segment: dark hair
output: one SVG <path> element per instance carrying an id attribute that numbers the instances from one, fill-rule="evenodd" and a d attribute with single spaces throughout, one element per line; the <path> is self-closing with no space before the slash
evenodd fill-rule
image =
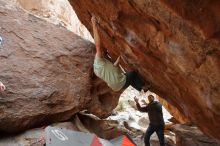
<path id="1" fill-rule="evenodd" d="M 155 97 L 154 96 L 150 94 L 150 95 L 147 96 L 150 97 L 148 96 L 152 97 L 154 100 Z"/>

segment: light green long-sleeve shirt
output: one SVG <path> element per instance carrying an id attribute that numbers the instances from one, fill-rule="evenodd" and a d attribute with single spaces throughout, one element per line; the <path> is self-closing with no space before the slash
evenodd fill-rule
<path id="1" fill-rule="evenodd" d="M 100 78 L 105 81 L 112 90 L 117 91 L 121 90 L 125 84 L 126 80 L 126 78 L 124 74 L 118 66 L 114 66 L 110 61 L 104 58 L 96 57 L 95 56 L 94 65 L 93 63 L 94 69 L 94 73 Z"/>

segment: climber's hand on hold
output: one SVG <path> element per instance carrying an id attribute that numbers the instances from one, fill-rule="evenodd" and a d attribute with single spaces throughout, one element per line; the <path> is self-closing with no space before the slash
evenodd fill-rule
<path id="1" fill-rule="evenodd" d="M 97 21 L 95 16 L 93 15 L 91 18 L 92 25 L 96 25 Z"/>

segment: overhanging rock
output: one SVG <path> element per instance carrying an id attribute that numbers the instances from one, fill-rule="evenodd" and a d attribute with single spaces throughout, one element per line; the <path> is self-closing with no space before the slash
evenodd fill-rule
<path id="1" fill-rule="evenodd" d="M 220 121 L 220 51 L 219 43 L 220 37 L 220 18 L 219 16 L 220 4 L 219 0 L 205 1 L 175 0 L 171 1 L 165 0 L 98 0 L 69 0 L 80 20 L 91 31 L 91 24 L 90 20 L 92 15 L 95 15 L 100 22 L 100 30 L 101 40 L 114 60 L 118 55 L 122 55 L 122 59 L 126 62 L 122 65 L 127 69 L 132 68 L 138 70 L 144 79 L 152 82 L 152 91 L 164 98 L 171 104 L 178 108 L 180 112 L 193 122 L 206 133 L 220 139 L 219 125 Z"/>

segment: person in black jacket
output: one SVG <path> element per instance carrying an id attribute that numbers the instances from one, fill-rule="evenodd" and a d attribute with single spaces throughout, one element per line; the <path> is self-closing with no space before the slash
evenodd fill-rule
<path id="1" fill-rule="evenodd" d="M 165 146 L 164 137 L 164 122 L 162 110 L 162 106 L 158 101 L 154 101 L 154 97 L 153 95 L 149 95 L 148 97 L 149 103 L 146 107 L 141 107 L 139 103 L 137 98 L 135 97 L 134 99 L 136 103 L 138 110 L 142 112 L 147 112 L 148 114 L 150 123 L 148 128 L 147 129 L 145 134 L 144 139 L 145 146 L 150 146 L 150 137 L 155 131 L 159 139 L 160 145 L 161 146 Z"/>

